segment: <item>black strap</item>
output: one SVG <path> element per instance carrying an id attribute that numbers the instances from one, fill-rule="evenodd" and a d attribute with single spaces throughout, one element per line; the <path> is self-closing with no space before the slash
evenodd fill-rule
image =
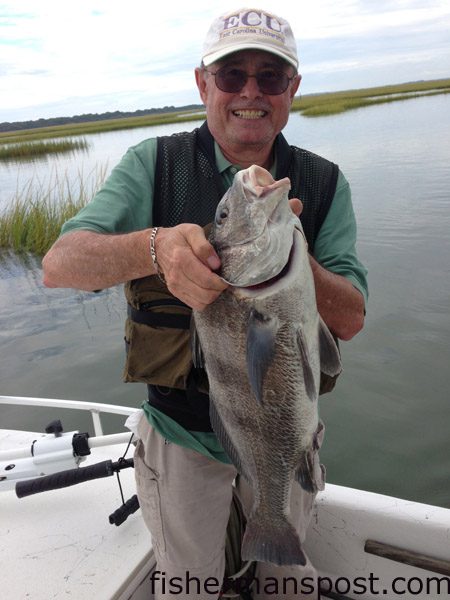
<path id="1" fill-rule="evenodd" d="M 190 329 L 191 315 L 173 314 L 167 313 L 153 312 L 150 310 L 138 310 L 129 305 L 128 306 L 128 316 L 134 323 L 143 324 L 154 327 L 162 327 L 180 329 Z M 173 301 L 169 304 L 175 304 Z M 179 303 L 175 303 L 177 304 L 186 305 Z"/>
<path id="2" fill-rule="evenodd" d="M 187 389 L 183 390 L 152 385 L 147 385 L 148 393 L 148 403 L 155 408 L 171 418 L 188 431 L 211 432 L 212 430 L 209 415 L 209 396 L 197 390 L 191 376 L 188 379 Z"/>

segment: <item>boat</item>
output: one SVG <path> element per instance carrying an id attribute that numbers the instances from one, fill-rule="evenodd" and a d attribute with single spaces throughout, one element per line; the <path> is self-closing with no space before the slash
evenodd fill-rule
<path id="1" fill-rule="evenodd" d="M 137 509 L 133 470 L 131 466 L 131 433 L 125 429 L 112 435 L 103 435 L 102 416 L 106 414 L 132 415 L 137 409 L 100 403 L 23 397 L 0 396 L 0 405 L 14 405 L 24 410 L 50 408 L 57 415 L 62 408 L 91 414 L 94 437 L 80 432 L 66 432 L 57 420 L 48 425 L 47 433 L 0 429 L 0 529 L 1 599 L 6 600 L 39 600 L 75 598 L 79 600 L 152 600 L 155 563 L 150 536 Z M 450 596 L 450 509 L 428 505 L 327 483 L 326 489 L 318 494 L 305 546 L 321 580 L 322 597 L 338 600 L 374 599 L 434 599 Z M 296 585 L 301 592 L 301 582 L 286 580 L 286 588 Z M 255 580 L 252 585 L 266 585 Z"/>

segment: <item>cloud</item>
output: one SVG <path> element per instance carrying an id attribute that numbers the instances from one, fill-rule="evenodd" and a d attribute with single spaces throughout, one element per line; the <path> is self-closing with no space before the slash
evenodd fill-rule
<path id="1" fill-rule="evenodd" d="M 193 80 L 193 70 L 200 60 L 204 36 L 213 18 L 225 11 L 222 0 L 194 0 L 188 3 L 177 0 L 155 4 L 144 0 L 129 0 L 125 5 L 117 0 L 88 0 L 76 3 L 58 2 L 54 0 L 21 0 L 18 10 L 16 0 L 5 0 L 0 6 L 0 121 L 114 110 L 132 110 L 170 104 L 182 105 L 200 101 Z M 420 70 L 441 78 L 450 74 L 450 53 L 448 49 L 448 32 L 450 28 L 450 7 L 446 0 L 381 0 L 375 3 L 368 0 L 317 0 L 313 3 L 294 3 L 290 0 L 261 1 L 261 7 L 282 15 L 289 20 L 297 37 L 305 87 L 309 91 L 333 90 L 354 85 L 393 83 L 400 74 L 395 65 L 404 64 L 403 79 L 419 78 Z"/>

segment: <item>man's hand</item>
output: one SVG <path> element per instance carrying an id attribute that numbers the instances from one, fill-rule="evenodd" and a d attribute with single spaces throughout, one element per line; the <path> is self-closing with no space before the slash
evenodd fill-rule
<path id="1" fill-rule="evenodd" d="M 228 286 L 223 280 L 214 273 L 220 266 L 220 260 L 211 244 L 207 240 L 201 227 L 193 224 L 182 224 L 172 228 L 159 228 L 155 241 L 155 247 L 158 263 L 164 275 L 169 290 L 178 298 L 196 310 L 202 310 L 216 299 Z M 291 210 L 299 217 L 303 208 L 302 202 L 298 199 L 289 199 Z"/>
<path id="2" fill-rule="evenodd" d="M 163 273 L 169 290 L 178 298 L 194 309 L 201 310 L 214 301 L 228 286 L 214 271 L 220 267 L 220 260 L 211 244 L 207 240 L 203 230 L 200 226 L 192 224 L 181 224 L 171 228 L 160 228 L 155 239 L 155 249 L 158 263 Z"/>
<path id="3" fill-rule="evenodd" d="M 303 209 L 303 205 L 301 201 L 296 198 L 294 198 L 289 200 L 289 202 L 291 209 L 298 218 L 300 216 Z"/>

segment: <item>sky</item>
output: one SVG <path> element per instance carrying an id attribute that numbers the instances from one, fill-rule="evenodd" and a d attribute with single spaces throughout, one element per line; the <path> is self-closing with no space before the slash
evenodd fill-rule
<path id="1" fill-rule="evenodd" d="M 200 63 L 204 38 L 212 20 L 223 13 L 247 6 L 255 7 L 253 3 L 230 3 L 223 0 L 160 1 L 142 0 L 0 0 L 0 122 L 25 120 L 120 110 L 124 111 L 201 103 L 193 76 L 194 68 Z M 302 79 L 300 92 L 304 94 L 349 89 L 420 80 L 450 77 L 450 0 L 261 0 L 256 6 L 286 18 L 290 22 L 297 41 Z"/>

